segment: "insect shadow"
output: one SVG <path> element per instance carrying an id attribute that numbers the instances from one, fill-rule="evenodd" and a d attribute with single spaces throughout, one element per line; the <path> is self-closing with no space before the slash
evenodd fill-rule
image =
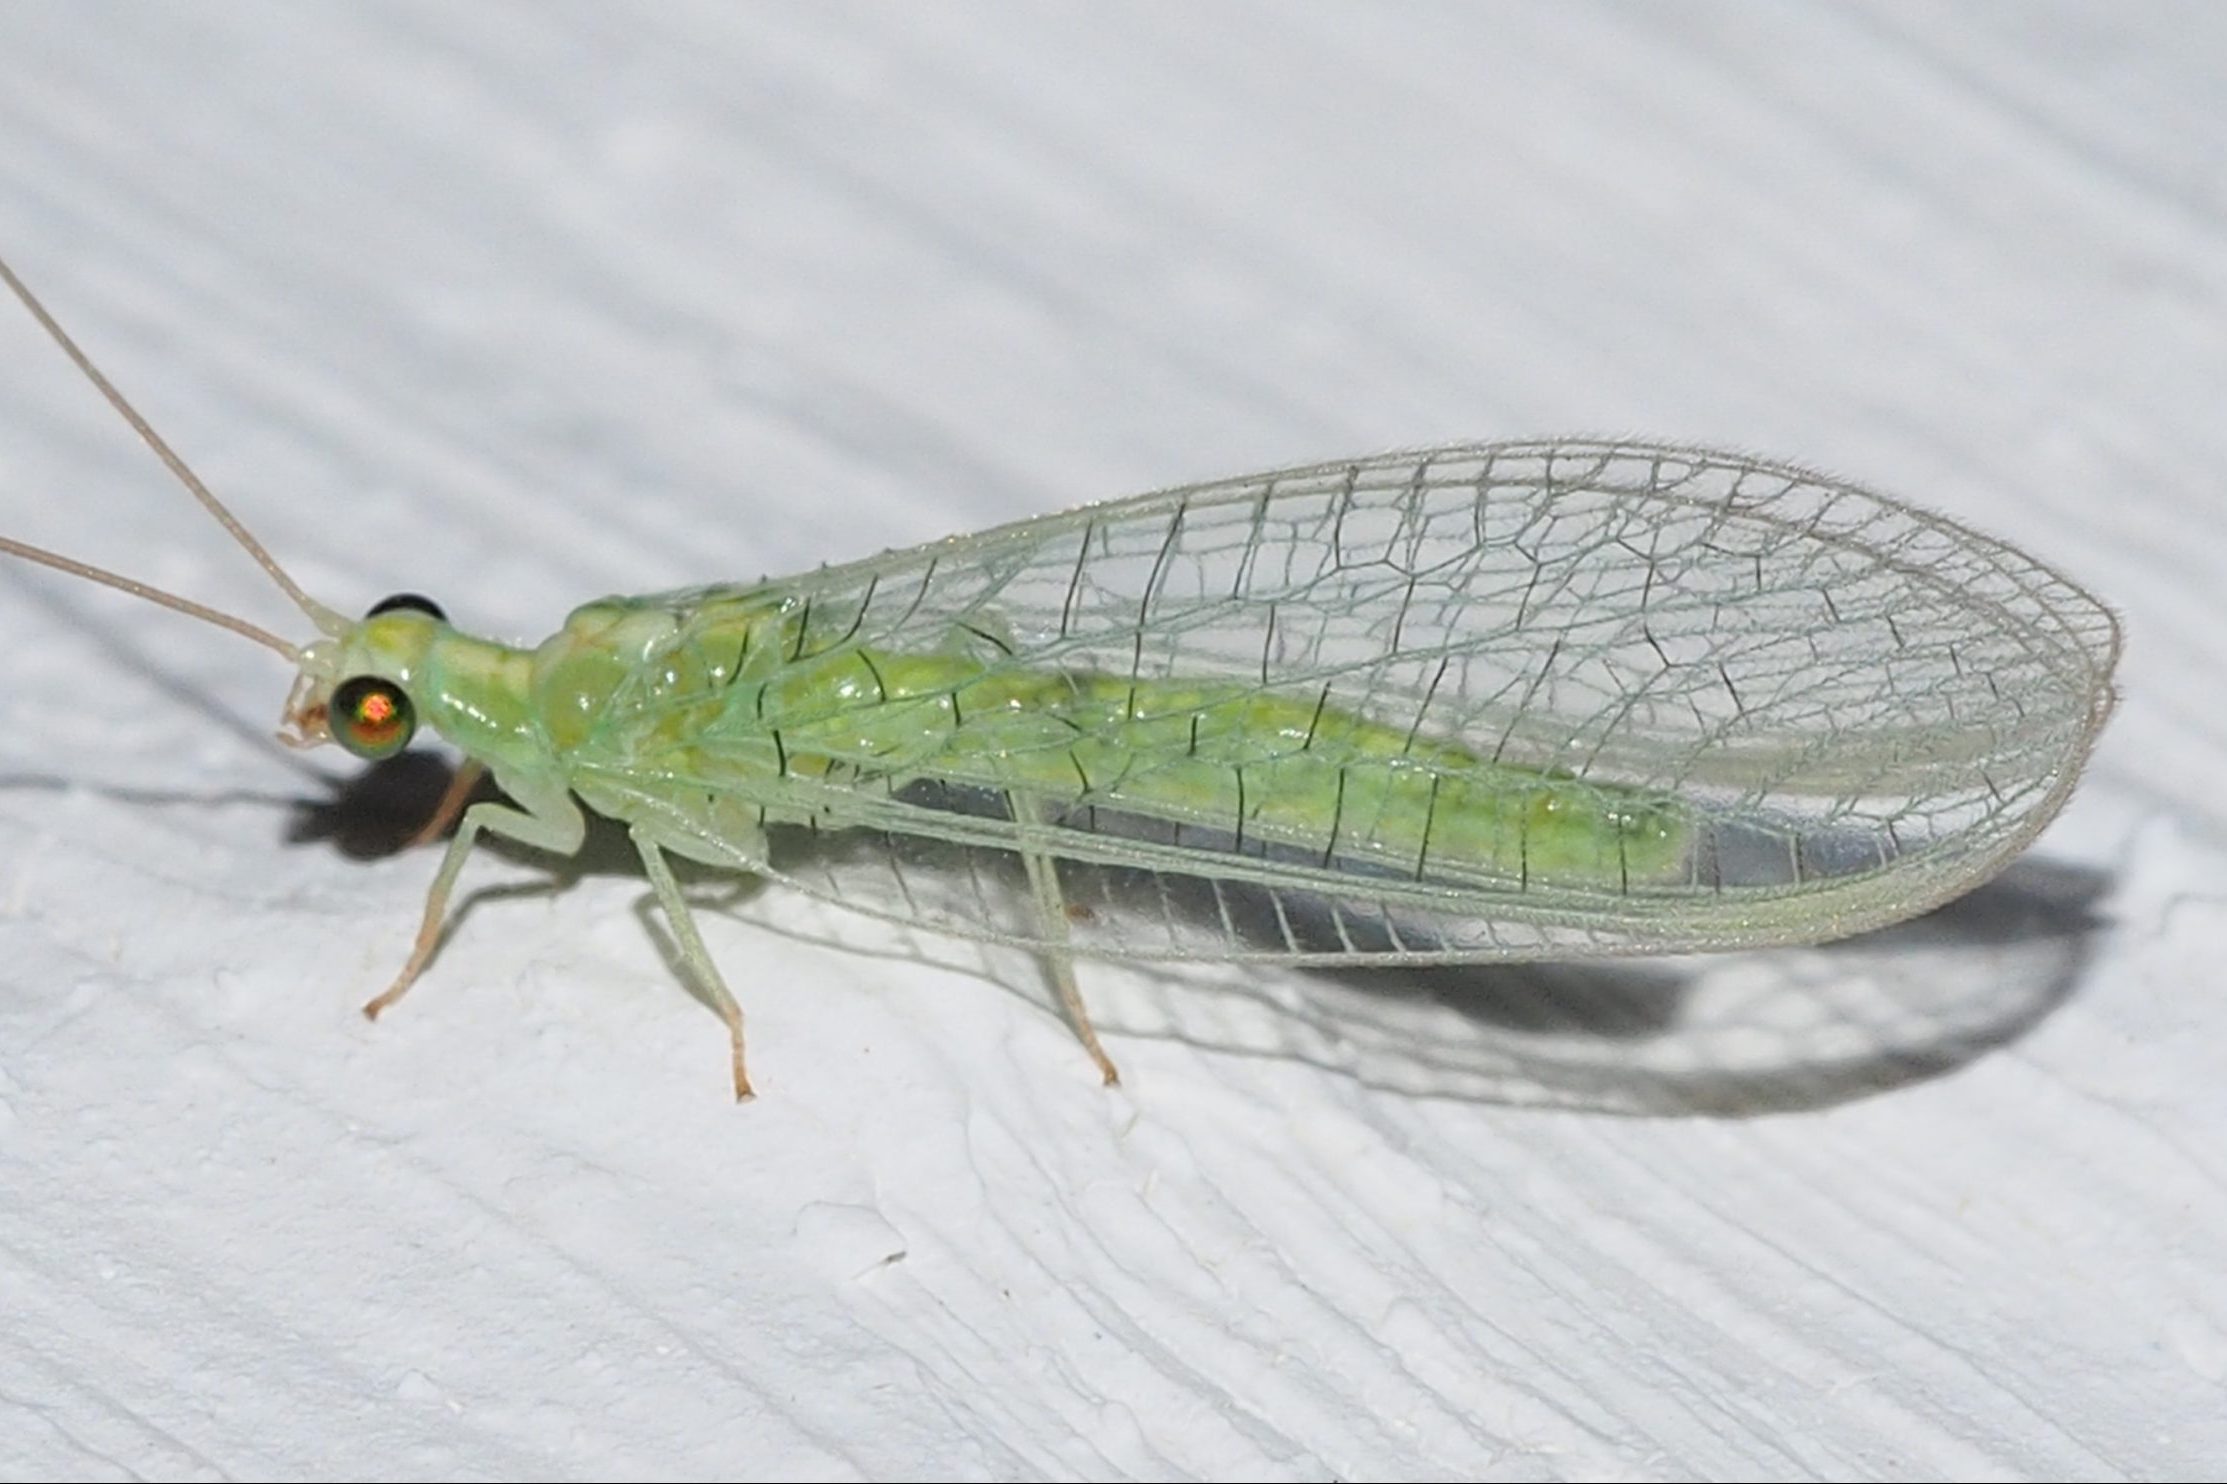
<path id="1" fill-rule="evenodd" d="M 1751 1116 L 1826 1107 L 1946 1074 L 2027 1033 L 2077 989 L 2104 921 L 2094 907 L 2109 882 L 2104 873 L 2029 859 L 1932 914 L 1868 934 L 1814 946 L 1676 956 L 1410 967 L 1322 966 L 1264 970 L 1239 964 L 1168 963 L 1125 967 L 1126 999 L 1094 994 L 1100 1025 L 1115 1034 L 1164 1037 L 1218 1052 L 1306 1060 L 1376 1089 L 1472 1101 L 1662 1115 Z M 1209 921 L 1228 909 L 1229 886 L 1200 892 L 1190 907 Z M 1150 899 L 1170 901 L 1164 879 Z"/>
<path id="2" fill-rule="evenodd" d="M 1337 968 L 1312 971 L 1299 1013 L 1343 1051 L 1337 1062 L 1364 1085 L 1419 1094 L 1633 1113 L 1740 1117 L 1827 1107 L 1947 1074 L 2024 1035 L 2076 991 L 2104 922 L 2094 908 L 2108 881 L 2100 872 L 2030 859 L 1931 914 L 1865 935 L 1815 946 L 1674 957 L 1408 969 Z M 1239 982 L 1223 992 L 1260 998 L 1258 987 Z"/>
<path id="3" fill-rule="evenodd" d="M 375 860 L 400 853 L 416 841 L 455 777 L 455 766 L 434 752 L 412 750 L 364 767 L 349 776 L 334 779 L 329 798 L 295 800 L 285 839 L 292 844 L 327 843 L 352 860 Z M 483 784 L 473 798 L 499 796 L 491 785 Z"/>
<path id="4" fill-rule="evenodd" d="M 1672 957 L 1378 968 L 1083 960 L 1084 983 L 1100 1027 L 1118 1037 L 1167 1040 L 1217 1054 L 1306 1062 L 1381 1091 L 1474 1102 L 1636 1114 L 1739 1117 L 1822 1108 L 1944 1075 L 2024 1035 L 2077 988 L 2103 921 L 2094 908 L 2109 879 L 2094 871 L 2028 858 L 1953 903 L 1904 924 L 1814 947 Z M 859 916 L 783 891 L 759 900 L 756 881 L 684 868 L 692 902 L 796 940 L 972 974 L 1042 1007 L 1046 986 L 1034 956 Z M 399 853 L 418 833 L 454 775 L 437 754 L 408 753 L 337 782 L 329 798 L 296 802 L 289 839 L 326 843 L 359 860 Z M 580 854 L 562 861 L 501 840 L 489 848 L 546 876 L 472 891 L 451 915 L 451 934 L 479 907 L 507 898 L 553 894 L 588 876 L 640 877 L 638 859 L 621 826 L 597 819 Z M 1150 909 L 1190 912 L 1209 924 L 1229 909 L 1229 887 L 1189 894 L 1106 871 L 1089 894 L 1118 908 L 1124 895 L 1150 892 Z M 788 866 L 853 848 L 841 835 L 786 840 Z M 636 908 L 663 956 L 678 961 L 645 893 Z M 915 870 L 934 871 L 938 846 L 913 841 Z M 942 864 L 978 884 L 984 863 Z M 1016 863 L 1008 889 L 1026 893 Z"/>

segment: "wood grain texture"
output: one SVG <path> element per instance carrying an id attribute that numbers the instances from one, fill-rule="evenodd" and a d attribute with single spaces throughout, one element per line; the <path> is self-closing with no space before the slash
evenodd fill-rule
<path id="1" fill-rule="evenodd" d="M 675 990 L 621 839 L 556 888 L 529 855 L 498 856 L 434 972 L 376 1029 L 353 1014 L 404 953 L 432 858 L 391 853 L 443 780 L 409 764 L 372 779 L 268 741 L 287 677 L 252 646 L 36 573 L 0 575 L 0 1473 L 16 1476 L 1730 1477 L 2194 1476 L 2227 1456 L 2227 1004 L 2217 967 L 2227 946 L 2227 675 L 2219 587 L 2227 568 L 2227 248 L 2215 175 L 2227 14 L 2195 5 L 1760 10 L 1742 6 L 333 7 L 0 10 L 0 250 L 309 587 L 342 608 L 413 588 L 481 632 L 539 635 L 586 597 L 788 571 L 1161 484 L 1456 437 L 1643 433 L 1797 459 L 1926 504 L 2058 561 L 2124 616 L 2123 703 L 2074 803 L 2000 889 L 1847 951 L 1454 976 L 1118 973 L 1091 985 L 1125 1088 L 1102 1093 L 1026 966 L 872 930 L 782 892 L 700 914 L 752 1023 L 758 1104 L 726 1103 L 717 1022 Z M 278 623 L 288 613 L 22 319 L 0 315 L 0 528 Z"/>

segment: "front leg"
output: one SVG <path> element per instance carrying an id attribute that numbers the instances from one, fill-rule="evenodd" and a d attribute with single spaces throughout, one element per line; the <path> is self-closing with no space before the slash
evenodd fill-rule
<path id="1" fill-rule="evenodd" d="M 452 889 L 481 829 L 560 856 L 576 855 L 585 837 L 586 822 L 568 787 L 557 779 L 523 779 L 507 777 L 500 780 L 515 805 L 484 801 L 466 810 L 427 896 L 423 918 L 409 959 L 391 986 L 362 1007 L 365 1016 L 374 1020 L 407 992 L 430 960 L 438 944 Z"/>

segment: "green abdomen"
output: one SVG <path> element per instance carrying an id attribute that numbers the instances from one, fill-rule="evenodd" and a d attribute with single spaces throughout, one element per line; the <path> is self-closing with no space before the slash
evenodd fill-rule
<path id="1" fill-rule="evenodd" d="M 1025 669 L 966 656 L 851 650 L 794 663 L 768 682 L 754 722 L 780 730 L 780 765 L 798 776 L 933 780 L 1025 794 L 1073 819 L 1078 809 L 1097 809 L 1187 827 L 1218 850 L 1268 848 L 1415 875 L 1489 876 L 1520 885 L 1550 883 L 1615 890 L 1684 879 L 1693 829 L 1689 812 L 1674 799 L 1493 762 L 1473 751 L 1347 709 L 1329 692 L 1295 696 L 1232 681 L 1137 681 L 1110 675 Z"/>

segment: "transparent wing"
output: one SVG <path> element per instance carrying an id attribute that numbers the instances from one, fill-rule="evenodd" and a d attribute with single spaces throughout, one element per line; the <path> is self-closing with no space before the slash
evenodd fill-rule
<path id="1" fill-rule="evenodd" d="M 1046 806 L 999 788 L 995 771 L 847 768 L 781 780 L 777 794 L 709 762 L 663 765 L 652 783 L 606 780 L 648 813 L 692 791 L 725 796 L 775 822 L 772 876 L 851 908 L 964 935 L 1122 956 L 1430 961 L 1668 951 L 1823 940 L 1916 914 L 1984 880 L 2028 842 L 2064 801 L 2109 710 L 2118 631 L 2105 607 L 2045 565 L 1958 524 L 1798 468 L 1722 453 L 1637 443 L 1556 441 L 1441 447 L 1187 486 L 902 551 L 772 585 L 803 613 L 797 653 L 917 653 L 957 644 L 995 674 L 1095 676 L 1141 688 L 1210 684 L 1214 694 L 1303 699 L 1443 749 L 1417 768 L 1517 768 L 1576 796 L 1673 808 L 1683 824 L 1674 859 L 1641 875 L 1608 866 L 1555 879 L 1516 857 L 1399 861 L 1365 851 L 1249 830 L 1243 781 L 1210 811 L 1141 811 L 1089 777 Z M 1071 920 L 1046 934 L 1022 880 L 1018 850 L 1058 858 Z"/>

